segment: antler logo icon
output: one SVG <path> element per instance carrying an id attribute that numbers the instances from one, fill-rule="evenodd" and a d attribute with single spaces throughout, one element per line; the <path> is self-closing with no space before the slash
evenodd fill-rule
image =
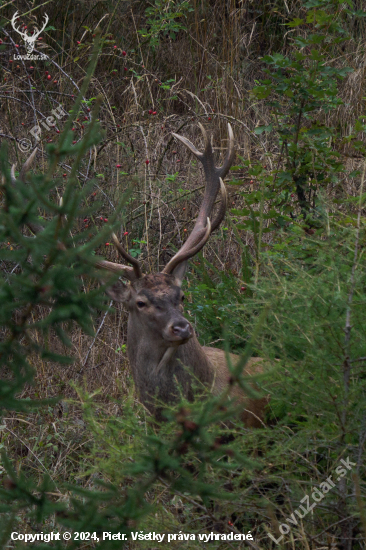
<path id="1" fill-rule="evenodd" d="M 16 19 L 19 19 L 18 10 L 13 16 L 11 23 L 15 31 L 19 33 L 25 42 L 26 49 L 28 54 L 32 53 L 37 39 L 42 32 L 45 28 L 47 24 L 49 19 L 47 14 L 45 14 L 45 18 L 43 26 L 39 31 L 36 26 L 32 35 L 28 35 L 28 30 L 22 31 L 16 27 Z"/>

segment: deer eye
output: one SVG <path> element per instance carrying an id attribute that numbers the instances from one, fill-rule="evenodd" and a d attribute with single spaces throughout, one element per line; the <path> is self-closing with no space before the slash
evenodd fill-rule
<path id="1" fill-rule="evenodd" d="M 182 294 L 181 301 L 183 302 L 185 300 L 185 296 L 183 295 Z"/>
<path id="2" fill-rule="evenodd" d="M 146 303 L 142 301 L 137 301 L 137 306 L 140 308 L 142 308 L 146 306 Z"/>

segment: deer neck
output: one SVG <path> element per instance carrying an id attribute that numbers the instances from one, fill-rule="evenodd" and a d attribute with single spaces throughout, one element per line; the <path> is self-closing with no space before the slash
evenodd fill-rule
<path id="1" fill-rule="evenodd" d="M 212 365 L 198 341 L 195 335 L 186 343 L 172 350 L 162 343 L 154 342 L 153 344 L 146 339 L 142 339 L 137 343 L 130 326 L 127 335 L 128 354 L 132 373 L 136 387 L 142 401 L 152 412 L 156 412 L 153 406 L 150 406 L 152 396 L 156 396 L 161 401 L 165 403 L 171 403 L 177 400 L 180 392 L 188 399 L 193 399 L 192 383 L 196 380 L 207 386 L 211 385 L 214 377 Z"/>

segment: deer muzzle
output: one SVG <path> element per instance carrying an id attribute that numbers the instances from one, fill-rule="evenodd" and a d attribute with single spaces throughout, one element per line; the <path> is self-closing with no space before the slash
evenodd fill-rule
<path id="1" fill-rule="evenodd" d="M 170 323 L 166 328 L 164 332 L 164 338 L 168 341 L 174 346 L 178 346 L 187 342 L 193 335 L 193 330 L 192 326 L 186 319 L 182 318 L 183 319 L 176 320 Z"/>

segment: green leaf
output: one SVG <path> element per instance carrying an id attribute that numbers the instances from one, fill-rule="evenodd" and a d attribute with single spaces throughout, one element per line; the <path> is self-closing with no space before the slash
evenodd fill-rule
<path id="1" fill-rule="evenodd" d="M 254 133 L 260 135 L 258 134 L 262 134 L 264 132 L 271 132 L 273 128 L 273 125 L 271 124 L 267 126 L 258 126 L 258 127 L 254 129 Z"/>
<path id="2" fill-rule="evenodd" d="M 284 24 L 290 27 L 297 27 L 303 24 L 304 20 L 299 18 L 295 18 L 294 20 L 288 23 L 286 23 Z"/>

